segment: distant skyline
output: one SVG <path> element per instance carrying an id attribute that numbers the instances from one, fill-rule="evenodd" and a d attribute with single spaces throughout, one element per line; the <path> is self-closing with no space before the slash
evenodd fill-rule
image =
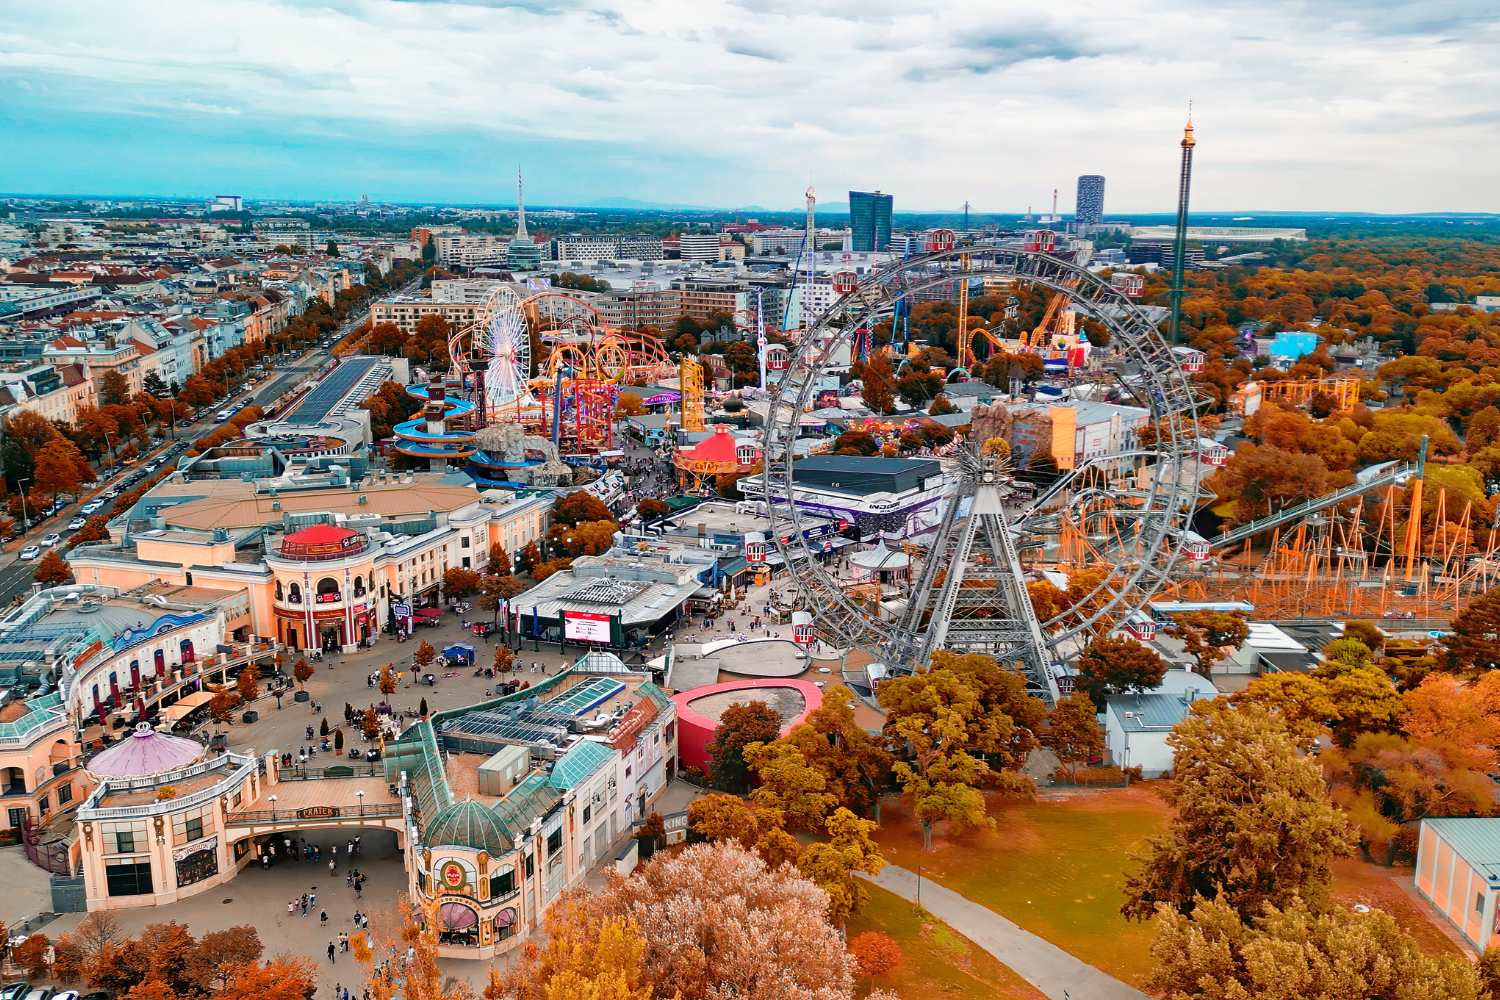
<path id="1" fill-rule="evenodd" d="M 525 167 L 529 204 L 579 207 L 623 198 L 663 204 L 796 210 L 809 182 L 826 204 L 845 205 L 849 189 L 892 192 L 897 212 L 958 211 L 967 198 L 976 214 L 1048 211 L 1055 186 L 1063 213 L 1071 213 L 1078 174 L 1107 177 L 1106 216 L 1170 212 L 1175 197 L 1177 142 L 1191 95 L 1197 136 L 1194 212 L 1500 212 L 1497 175 L 1500 14 L 1491 0 L 1394 4 L 1365 0 L 1243 0 L 1062 5 L 1044 12 L 998 1 L 680 0 L 324 0 L 320 2 L 141 0 L 11 0 L 0 28 L 0 191 L 189 197 L 231 192 L 250 198 L 513 204 L 515 164 Z"/>

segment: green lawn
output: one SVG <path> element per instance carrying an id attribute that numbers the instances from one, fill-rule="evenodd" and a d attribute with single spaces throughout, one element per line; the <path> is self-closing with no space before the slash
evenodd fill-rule
<path id="1" fill-rule="evenodd" d="M 890 935 L 901 947 L 905 958 L 898 968 L 878 979 L 861 981 L 860 996 L 877 987 L 893 991 L 904 1000 L 935 1000 L 946 997 L 973 998 L 977 1000 L 1043 1000 L 1044 995 L 972 942 L 894 894 L 869 885 L 870 903 L 849 920 L 848 937 L 873 929 Z"/>
<path id="2" fill-rule="evenodd" d="M 920 833 L 899 808 L 885 807 L 878 837 L 887 860 L 936 881 L 989 908 L 1112 975 L 1140 987 L 1150 971 L 1149 948 L 1154 935 L 1150 925 L 1128 922 L 1118 913 L 1130 848 L 1164 826 L 1169 808 L 1147 787 L 1094 791 L 1066 798 L 994 805 L 995 830 L 956 841 L 937 834 L 932 852 L 922 852 Z"/>

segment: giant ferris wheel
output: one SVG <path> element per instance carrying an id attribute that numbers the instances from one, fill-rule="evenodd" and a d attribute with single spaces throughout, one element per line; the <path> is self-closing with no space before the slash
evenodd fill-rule
<path id="1" fill-rule="evenodd" d="M 796 337 L 784 378 L 773 395 L 764 433 L 765 491 L 774 537 L 821 639 L 838 650 L 865 649 L 893 673 L 924 669 L 938 649 L 989 654 L 1024 671 L 1031 691 L 1051 703 L 1058 697 L 1058 662 L 1096 632 L 1129 623 L 1169 577 L 1200 497 L 1195 392 L 1165 341 L 1138 307 L 1107 281 L 1052 253 L 996 241 L 909 257 L 869 273 Z M 860 598 L 816 557 L 816 547 L 805 538 L 792 482 L 799 424 L 839 349 L 905 301 L 920 301 L 922 293 L 985 277 L 1034 284 L 1069 295 L 1076 309 L 1107 327 L 1127 366 L 1121 383 L 1150 415 L 1151 443 L 1107 454 L 1093 454 L 1034 491 L 999 448 L 991 455 L 978 439 L 963 442 L 951 459 L 948 494 L 937 529 L 910 542 L 912 588 L 903 605 L 887 610 Z M 1068 573 L 1070 605 L 1042 616 L 1032 602 L 1031 585 L 1048 571 Z"/>

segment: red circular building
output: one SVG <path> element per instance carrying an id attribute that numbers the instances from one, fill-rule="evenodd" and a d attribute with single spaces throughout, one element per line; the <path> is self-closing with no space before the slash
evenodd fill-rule
<path id="1" fill-rule="evenodd" d="M 692 767 L 707 771 L 710 765 L 708 747 L 718 727 L 721 715 L 730 705 L 761 701 L 767 703 L 781 715 L 783 735 L 821 706 L 822 692 L 814 683 L 793 679 L 753 679 L 702 686 L 673 695 L 679 725 L 678 744 L 680 765 L 685 768 Z"/>

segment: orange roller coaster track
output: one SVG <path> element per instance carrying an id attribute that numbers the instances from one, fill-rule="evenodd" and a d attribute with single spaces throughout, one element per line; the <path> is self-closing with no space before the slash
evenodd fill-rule
<path id="1" fill-rule="evenodd" d="M 1262 397 L 1264 401 L 1297 405 L 1307 405 L 1315 395 L 1323 395 L 1332 399 L 1335 410 L 1350 410 L 1358 403 L 1360 395 L 1360 380 L 1356 378 L 1333 378 L 1329 379 L 1289 380 L 1262 383 Z"/>

